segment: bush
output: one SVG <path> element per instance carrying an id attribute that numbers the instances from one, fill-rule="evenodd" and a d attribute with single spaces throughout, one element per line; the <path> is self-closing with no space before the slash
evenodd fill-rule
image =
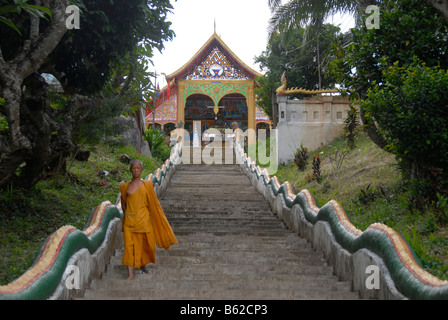
<path id="1" fill-rule="evenodd" d="M 357 133 L 356 131 L 360 123 L 359 120 L 359 113 L 357 109 L 352 105 L 350 105 L 350 109 L 347 113 L 347 117 L 345 121 L 344 122 L 344 130 L 345 136 L 348 146 L 351 150 L 355 148 L 355 137 Z"/>
<path id="2" fill-rule="evenodd" d="M 154 128 L 149 128 L 144 131 L 143 139 L 147 141 L 149 145 L 152 156 L 158 158 L 162 160 L 162 162 L 169 158 L 170 154 L 170 150 L 169 146 L 165 144 L 165 134 L 159 130 Z"/>
<path id="3" fill-rule="evenodd" d="M 306 168 L 309 157 L 308 150 L 307 148 L 303 146 L 303 143 L 301 143 L 300 149 L 298 148 L 294 156 L 294 161 L 299 171 L 304 171 Z"/>
<path id="4" fill-rule="evenodd" d="M 430 193 L 423 196 L 434 197 L 436 192 L 446 192 L 448 181 L 448 94 L 448 72 L 437 67 L 428 67 L 414 59 L 414 65 L 404 68 L 395 63 L 383 72 L 385 76 L 385 83 L 375 85 L 368 91 L 367 99 L 360 102 L 365 109 L 379 125 L 381 133 L 388 143 L 388 149 L 396 156 L 405 178 L 411 180 L 429 183 L 430 187 L 425 192 Z M 434 172 L 437 172 L 437 178 L 434 177 Z"/>

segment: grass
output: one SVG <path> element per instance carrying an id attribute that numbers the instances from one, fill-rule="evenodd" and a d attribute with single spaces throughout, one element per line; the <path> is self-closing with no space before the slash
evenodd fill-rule
<path id="1" fill-rule="evenodd" d="M 434 208 L 429 206 L 420 211 L 411 205 L 393 155 L 385 152 L 372 143 L 368 137 L 360 136 L 356 142 L 356 148 L 346 154 L 337 166 L 334 159 L 337 149 L 340 155 L 345 145 L 345 140 L 339 139 L 311 153 L 311 159 L 319 154 L 321 158 L 321 181 L 310 180 L 311 172 L 311 160 L 305 172 L 299 172 L 293 164 L 281 165 L 275 174 L 282 182 L 289 181 L 297 192 L 305 188 L 312 192 L 320 207 L 333 198 L 344 206 L 352 222 L 357 228 L 364 230 L 372 223 L 381 222 L 401 233 L 414 249 L 419 257 L 424 269 L 442 279 L 448 280 L 448 227 Z M 118 194 L 118 187 L 121 181 L 129 180 L 130 176 L 127 165 L 118 161 L 118 155 L 125 154 L 143 161 L 145 168 L 144 177 L 161 165 L 161 162 L 138 154 L 131 147 L 112 147 L 103 145 L 89 148 L 92 153 L 88 162 L 80 162 L 75 160 L 70 169 L 72 177 L 53 175 L 41 181 L 29 191 L 14 190 L 13 187 L 0 197 L 0 285 L 5 285 L 19 276 L 31 266 L 40 247 L 48 236 L 62 226 L 69 224 L 81 229 L 92 209 L 102 202 L 108 200 L 114 203 Z M 436 205 L 448 213 L 447 199 L 442 197 Z M 102 170 L 111 173 L 104 178 L 97 174 Z"/>
<path id="2" fill-rule="evenodd" d="M 42 180 L 30 190 L 15 190 L 13 186 L 2 195 L 0 195 L 0 285 L 5 285 L 18 277 L 32 265 L 39 249 L 48 236 L 64 225 L 71 225 L 79 229 L 83 228 L 92 209 L 104 201 L 115 203 L 118 193 L 118 188 L 121 181 L 128 181 L 131 176 L 129 172 L 129 165 L 119 161 L 118 156 L 125 153 L 130 157 L 142 160 L 145 170 L 142 176 L 146 177 L 161 165 L 161 161 L 138 154 L 134 148 L 127 147 L 100 145 L 87 147 L 91 152 L 91 156 L 87 162 L 74 161 L 70 169 L 71 175 L 51 175 Z M 103 171 L 109 172 L 106 176 L 99 174 Z"/>
<path id="3" fill-rule="evenodd" d="M 282 182 L 289 181 L 294 187 L 297 193 L 304 189 L 311 190 L 320 207 L 332 199 L 337 201 L 343 206 L 352 222 L 359 230 L 364 230 L 373 223 L 383 223 L 399 232 L 413 248 L 417 254 L 424 269 L 441 279 L 448 280 L 448 231 L 447 222 L 439 212 L 444 211 L 445 217 L 448 212 L 447 198 L 441 198 L 439 202 L 417 209 L 411 202 L 397 166 L 394 156 L 377 147 L 368 137 L 361 135 L 356 142 L 356 146 L 353 150 L 344 152 L 346 144 L 344 140 L 339 138 L 311 153 L 307 169 L 303 172 L 298 171 L 294 163 L 281 165 L 275 174 Z M 312 159 L 319 154 L 321 161 L 321 181 L 312 180 Z M 341 161 L 336 162 L 336 153 Z M 436 206 L 443 207 L 435 211 Z M 345 153 L 345 157 L 340 156 Z"/>

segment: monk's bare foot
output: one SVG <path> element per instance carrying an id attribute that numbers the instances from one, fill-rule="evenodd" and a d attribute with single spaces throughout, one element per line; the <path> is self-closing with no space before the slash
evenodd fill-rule
<path id="1" fill-rule="evenodd" d="M 148 274 L 149 272 L 144 266 L 140 268 L 141 272 L 145 274 Z"/>
<path id="2" fill-rule="evenodd" d="M 130 266 L 128 266 L 128 273 L 129 275 L 128 280 L 133 280 L 134 278 L 134 268 Z"/>

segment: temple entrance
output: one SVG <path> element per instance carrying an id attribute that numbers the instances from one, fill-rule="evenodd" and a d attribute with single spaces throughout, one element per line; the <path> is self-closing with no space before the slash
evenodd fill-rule
<path id="1" fill-rule="evenodd" d="M 200 123 L 200 127 L 202 132 L 207 128 L 207 124 L 215 122 L 214 104 L 212 99 L 206 95 L 200 94 L 193 94 L 187 98 L 185 105 L 185 124 L 184 128 L 189 134 L 191 139 L 193 135 L 193 123 L 199 121 Z"/>
<path id="2" fill-rule="evenodd" d="M 248 127 L 248 110 L 246 98 L 241 94 L 230 94 L 225 96 L 220 100 L 219 105 L 220 106 L 219 113 L 222 117 L 225 122 L 230 128 L 234 128 L 236 124 L 240 130 L 246 131 Z"/>
<path id="3" fill-rule="evenodd" d="M 173 141 L 180 141 L 184 144 L 191 145 L 194 128 L 200 127 L 200 135 L 210 129 L 239 129 L 246 133 L 248 144 L 254 144 L 256 140 L 256 131 L 257 123 L 262 122 L 270 123 L 269 118 L 257 104 L 255 90 L 259 85 L 255 79 L 261 74 L 252 69 L 239 59 L 215 33 L 210 38 L 201 48 L 188 63 L 170 75 L 166 76 L 167 86 L 161 92 L 162 99 L 157 100 L 156 110 L 147 113 L 146 118 L 149 123 L 154 118 L 156 123 L 164 123 L 171 122 L 175 123 L 176 127 L 184 129 L 176 132 Z M 148 105 L 153 105 L 155 101 L 151 101 Z M 199 124 L 193 125 L 196 120 Z"/>
<path id="4" fill-rule="evenodd" d="M 225 129 L 223 128 L 233 129 L 236 125 L 240 129 L 244 131 L 248 128 L 248 111 L 246 99 L 243 94 L 229 94 L 220 99 L 218 106 L 218 113 L 215 115 L 215 106 L 213 100 L 206 95 L 200 94 L 193 94 L 187 98 L 185 105 L 185 128 L 192 137 L 193 129 L 193 125 L 194 121 L 201 121 L 201 133 L 211 128 Z"/>

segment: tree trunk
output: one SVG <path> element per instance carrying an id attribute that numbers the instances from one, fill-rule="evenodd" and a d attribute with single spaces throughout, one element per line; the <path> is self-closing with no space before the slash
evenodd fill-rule
<path id="1" fill-rule="evenodd" d="M 43 31 L 39 29 L 40 25 L 37 17 L 31 15 L 29 38 L 24 40 L 21 49 L 13 59 L 6 61 L 0 48 L 0 96 L 6 100 L 2 112 L 7 117 L 9 133 L 0 136 L 0 188 L 6 187 L 14 180 L 18 183 L 13 186 L 24 186 L 29 187 L 35 183 L 37 177 L 51 156 L 51 138 L 55 123 L 48 114 L 49 108 L 47 92 L 38 75 L 33 75 L 40 67 L 48 56 L 55 48 L 67 30 L 65 23 L 65 10 L 70 3 L 66 0 L 42 0 L 41 5 L 51 9 L 52 13 L 49 25 Z M 25 161 L 26 165 L 22 170 L 20 179 L 16 175 L 17 170 Z M 23 87 L 30 91 L 26 102 L 22 99 L 26 94 L 21 91 Z M 32 85 L 24 87 L 24 82 L 27 78 Z M 38 83 L 38 91 L 29 90 Z"/>
<path id="2" fill-rule="evenodd" d="M 438 10 L 443 17 L 446 22 L 448 22 L 448 0 L 430 0 L 429 2 L 434 8 Z"/>
<path id="3" fill-rule="evenodd" d="M 386 149 L 387 143 L 387 141 L 378 133 L 378 129 L 374 122 L 366 117 L 365 114 L 365 110 L 361 107 L 360 114 L 363 124 L 366 132 L 371 140 L 379 147 L 384 150 L 390 152 Z"/>

